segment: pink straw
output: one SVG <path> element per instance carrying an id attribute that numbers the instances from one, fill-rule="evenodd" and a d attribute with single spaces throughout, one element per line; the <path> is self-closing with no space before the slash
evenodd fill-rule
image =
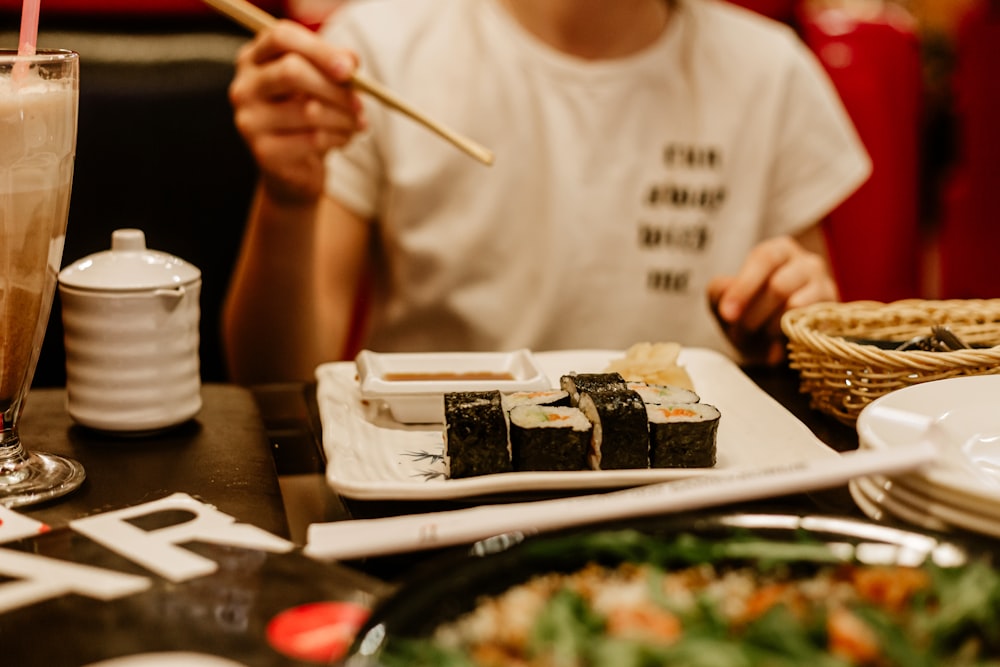
<path id="1" fill-rule="evenodd" d="M 39 20 L 40 0 L 23 0 L 18 54 L 22 56 L 27 56 L 34 55 L 36 50 Z"/>
<path id="2" fill-rule="evenodd" d="M 23 0 L 18 52 L 18 56 L 33 56 L 36 52 L 39 18 L 40 0 Z M 16 63 L 13 72 L 14 81 L 22 81 L 29 71 L 27 62 L 20 61 Z"/>

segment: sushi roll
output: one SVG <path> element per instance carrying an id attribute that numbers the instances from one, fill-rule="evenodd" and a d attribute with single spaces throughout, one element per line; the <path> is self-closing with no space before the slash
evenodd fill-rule
<path id="1" fill-rule="evenodd" d="M 495 473 L 508 472 L 512 470 L 506 417 L 502 406 L 501 391 L 495 390 L 478 392 L 449 392 L 444 394 L 445 425 L 444 434 L 445 443 L 444 460 L 450 478 L 455 479 Z"/>
<path id="2" fill-rule="evenodd" d="M 570 404 L 574 406 L 578 405 L 579 398 L 582 393 L 614 390 L 619 391 L 627 389 L 626 383 L 622 375 L 616 372 L 608 373 L 573 373 L 561 376 L 560 383 L 560 388 L 569 394 Z"/>
<path id="3" fill-rule="evenodd" d="M 509 412 L 511 453 L 514 469 L 520 471 L 579 471 L 588 469 L 587 457 L 589 452 L 592 429 L 591 424 L 579 409 L 571 407 L 535 405 L 526 404 L 515 407 Z"/>
<path id="4" fill-rule="evenodd" d="M 700 397 L 695 391 L 674 385 L 663 385 L 649 384 L 642 382 L 628 382 L 627 387 L 640 395 L 644 403 L 650 404 L 665 403 L 695 403 L 700 402 Z"/>
<path id="5" fill-rule="evenodd" d="M 720 412 L 716 407 L 705 403 L 680 403 L 676 404 L 646 404 L 649 423 L 649 440 L 650 466 L 656 468 L 682 468 L 713 467 L 716 462 L 716 443 Z"/>
<path id="6" fill-rule="evenodd" d="M 570 404 L 568 392 L 564 390 L 550 389 L 552 390 L 532 391 L 523 391 L 511 392 L 503 394 L 502 399 L 504 409 L 509 413 L 510 410 L 519 405 L 569 406 Z"/>
<path id="7" fill-rule="evenodd" d="M 630 390 L 582 392 L 579 399 L 579 407 L 593 425 L 593 433 L 589 458 L 590 467 L 595 470 L 649 468 L 649 427 L 646 407 L 638 393 Z"/>

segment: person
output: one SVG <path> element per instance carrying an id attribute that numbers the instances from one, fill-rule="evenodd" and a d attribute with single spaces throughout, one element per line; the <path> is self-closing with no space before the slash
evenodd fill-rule
<path id="1" fill-rule="evenodd" d="M 381 351 L 625 348 L 638 341 L 670 341 L 722 351 L 740 361 L 778 363 L 784 354 L 779 320 L 786 309 L 838 298 L 826 258 L 821 219 L 868 177 L 871 163 L 821 66 L 789 28 L 745 9 L 713 0 L 356 0 L 341 7 L 317 34 L 286 20 L 261 33 L 239 54 L 230 92 L 235 122 L 260 167 L 259 183 L 222 315 L 229 370 L 238 383 L 313 379 L 317 364 L 351 357 L 351 343 Z M 361 70 L 429 117 L 495 151 L 495 163 L 485 167 L 409 118 L 351 88 L 352 72 Z"/>

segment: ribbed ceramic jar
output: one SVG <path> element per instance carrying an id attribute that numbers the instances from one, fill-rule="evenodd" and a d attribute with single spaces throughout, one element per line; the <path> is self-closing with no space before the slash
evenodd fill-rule
<path id="1" fill-rule="evenodd" d="M 59 289 L 65 338 L 68 412 L 75 421 L 90 428 L 122 434 L 139 434 L 175 426 L 194 417 L 202 407 L 200 374 L 199 335 L 201 271 L 174 255 L 147 249 L 143 231 L 136 229 L 114 230 L 110 250 L 90 255 L 64 268 L 59 275 Z"/>

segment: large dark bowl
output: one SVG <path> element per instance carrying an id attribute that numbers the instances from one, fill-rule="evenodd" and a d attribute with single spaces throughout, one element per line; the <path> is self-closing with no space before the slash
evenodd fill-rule
<path id="1" fill-rule="evenodd" d="M 929 561 L 945 566 L 960 565 L 973 557 L 988 556 L 988 550 L 977 544 L 956 541 L 946 536 L 895 528 L 852 518 L 818 515 L 724 513 L 697 517 L 686 515 L 596 526 L 541 535 L 506 534 L 477 543 L 469 550 L 450 554 L 418 570 L 394 595 L 377 607 L 356 640 L 347 663 L 352 667 L 375 666 L 389 644 L 398 639 L 428 637 L 437 626 L 472 609 L 480 596 L 499 593 L 542 572 L 571 572 L 594 560 L 612 566 L 626 557 L 619 541 L 623 530 L 666 539 L 685 533 L 708 539 L 725 539 L 739 535 L 799 543 L 806 539 L 837 545 L 837 554 L 856 561 L 916 565 Z"/>

